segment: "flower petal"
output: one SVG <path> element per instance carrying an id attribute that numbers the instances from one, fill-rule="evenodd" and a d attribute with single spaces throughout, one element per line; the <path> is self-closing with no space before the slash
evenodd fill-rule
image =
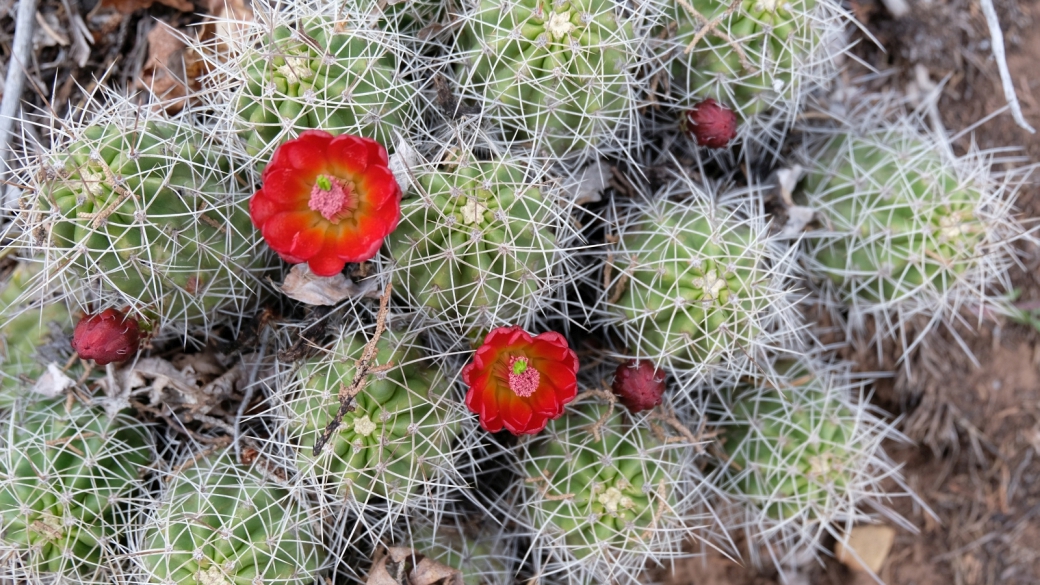
<path id="1" fill-rule="evenodd" d="M 324 242 L 324 228 L 321 224 L 320 217 L 310 212 L 287 212 L 272 216 L 265 222 L 262 228 L 263 237 L 274 250 L 280 254 L 286 254 L 303 259 L 308 259 L 320 250 Z"/>
<path id="2" fill-rule="evenodd" d="M 300 172 L 289 168 L 278 168 L 266 174 L 263 180 L 263 189 L 265 196 L 280 205 L 286 206 L 285 211 L 294 208 L 301 211 L 307 209 L 313 183 L 305 180 Z"/>
<path id="3" fill-rule="evenodd" d="M 267 175 L 281 168 L 293 169 L 304 174 L 304 180 L 310 181 L 320 173 L 326 172 L 327 162 L 326 152 L 329 144 L 333 138 L 331 134 L 320 130 L 306 130 L 298 138 L 285 142 L 277 148 L 271 160 L 263 172 L 262 179 L 266 182 Z"/>
<path id="4" fill-rule="evenodd" d="M 358 180 L 364 177 L 369 165 L 368 147 L 366 142 L 375 142 L 361 137 L 344 134 L 336 137 L 331 141 L 328 147 L 328 157 L 333 171 L 341 178 Z"/>

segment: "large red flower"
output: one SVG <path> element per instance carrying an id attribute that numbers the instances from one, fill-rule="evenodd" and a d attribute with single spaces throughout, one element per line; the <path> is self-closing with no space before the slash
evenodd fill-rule
<path id="1" fill-rule="evenodd" d="M 348 135 L 333 136 L 321 130 L 309 130 L 277 147 L 262 175 L 262 187 L 250 200 L 250 217 L 270 247 L 289 263 L 308 263 L 310 270 L 321 277 L 338 274 L 347 262 L 361 262 L 371 258 L 378 252 L 384 238 L 397 227 L 400 215 L 401 190 L 388 166 L 388 156 L 382 145 L 371 139 Z"/>
<path id="2" fill-rule="evenodd" d="M 466 365 L 462 371 L 463 380 L 469 387 L 466 399 L 467 408 L 479 415 L 480 425 L 489 432 L 497 432 L 505 428 L 515 435 L 539 433 L 549 420 L 558 418 L 563 414 L 565 405 L 575 399 L 577 388 L 576 376 L 579 366 L 576 354 L 569 347 L 563 336 L 555 332 L 546 332 L 533 337 L 519 327 L 494 328 L 486 337 L 484 343 L 476 352 L 472 362 Z"/>

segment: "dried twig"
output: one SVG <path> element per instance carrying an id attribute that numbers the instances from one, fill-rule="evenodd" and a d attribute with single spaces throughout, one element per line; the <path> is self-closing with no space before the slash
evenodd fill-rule
<path id="1" fill-rule="evenodd" d="M 369 375 L 385 371 L 393 366 L 392 362 L 379 366 L 372 366 L 371 362 L 377 353 L 377 344 L 384 330 L 388 309 L 388 305 L 393 283 L 388 281 L 380 300 L 380 306 L 377 316 L 376 329 L 371 339 L 366 345 L 359 360 L 355 360 L 355 375 L 351 385 L 341 385 L 339 395 L 340 407 L 335 416 L 315 443 L 312 453 L 316 457 L 329 441 L 334 433 L 342 423 L 344 416 L 355 409 L 354 398 L 364 389 Z"/>
<path id="2" fill-rule="evenodd" d="M 25 81 L 25 69 L 32 61 L 33 32 L 36 21 L 37 0 L 19 0 L 14 28 L 15 32 L 10 54 L 2 101 L 0 101 L 0 178 L 7 174 L 7 163 L 12 143 L 10 136 L 19 108 Z M 0 197 L 0 207 L 4 206 L 2 197 Z"/>
<path id="3" fill-rule="evenodd" d="M 1020 127 L 1031 133 L 1036 133 L 1024 118 L 1020 104 L 1017 97 L 1013 81 L 1006 60 L 1003 35 L 997 15 L 992 0 L 980 0 L 983 11 L 987 21 L 991 38 L 992 52 L 997 63 L 1005 96 L 1015 121 Z"/>

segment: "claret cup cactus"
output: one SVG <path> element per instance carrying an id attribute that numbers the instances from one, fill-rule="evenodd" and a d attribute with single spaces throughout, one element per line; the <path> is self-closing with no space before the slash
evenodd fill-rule
<path id="1" fill-rule="evenodd" d="M 752 542 L 766 545 L 776 559 L 814 549 L 821 532 L 829 531 L 836 536 L 879 512 L 900 525 L 906 522 L 885 507 L 884 480 L 906 489 L 895 465 L 884 453 L 882 442 L 903 437 L 868 404 L 856 400 L 851 394 L 862 392 L 863 382 L 854 381 L 845 367 L 814 364 L 811 360 L 791 363 L 779 362 L 775 374 L 758 376 L 751 384 L 721 391 L 722 402 L 709 410 L 709 427 L 718 432 L 718 448 L 708 450 L 721 458 L 709 478 L 722 494 L 736 502 L 744 517 L 732 519 L 731 525 L 743 529 Z"/>
<path id="2" fill-rule="evenodd" d="M 462 94 L 480 106 L 483 117 L 501 130 L 507 140 L 529 141 L 535 151 L 545 151 L 557 157 L 590 151 L 621 150 L 633 127 L 634 87 L 631 69 L 635 64 L 635 34 L 629 17 L 624 14 L 621 4 L 610 0 L 509 0 L 469 0 L 462 16 L 462 33 L 457 43 L 462 59 L 457 74 Z"/>
<path id="3" fill-rule="evenodd" d="M 96 116 L 85 128 L 70 130 L 66 140 L 50 153 L 37 177 L 35 195 L 21 216 L 47 264 L 47 273 L 59 278 L 67 292 L 94 299 L 103 307 L 130 307 L 130 317 L 147 319 L 153 332 L 166 326 L 181 331 L 208 326 L 221 311 L 242 312 L 259 291 L 259 276 L 266 267 L 267 256 L 256 246 L 259 238 L 250 224 L 242 193 L 219 145 L 185 119 L 164 120 L 155 114 L 139 115 L 122 102 Z"/>
<path id="4" fill-rule="evenodd" d="M 387 239 L 386 250 L 393 261 L 394 290 L 412 306 L 423 309 L 433 321 L 477 341 L 493 327 L 523 323 L 548 300 L 554 286 L 567 277 L 563 269 L 565 247 L 575 234 L 569 223 L 569 206 L 543 173 L 515 159 L 503 158 L 491 161 L 476 161 L 468 154 L 461 159 L 415 170 L 418 184 L 402 203 L 402 217 L 397 229 Z"/>
<path id="5" fill-rule="evenodd" d="M 796 111 L 802 96 L 829 77 L 836 69 L 829 54 L 824 51 L 842 29 L 843 19 L 841 8 L 830 0 L 657 0 L 654 5 L 660 19 L 657 33 L 651 41 L 670 76 L 670 83 L 659 86 L 671 88 L 672 97 L 681 108 L 688 108 L 707 98 L 712 98 L 735 111 L 742 120 L 747 120 L 769 108 Z"/>
<path id="6" fill-rule="evenodd" d="M 37 402 L 8 416 L 0 422 L 0 547 L 0 580 L 39 582 L 48 579 L 109 583 L 120 570 L 118 557 L 143 490 L 143 473 L 154 457 L 150 430 L 126 413 L 109 416 L 100 409 L 61 399 Z"/>
<path id="7" fill-rule="evenodd" d="M 0 283 L 0 410 L 10 408 L 19 397 L 26 397 L 29 390 L 46 369 L 47 363 L 39 353 L 40 348 L 61 341 L 72 325 L 72 318 L 64 300 L 51 298 L 38 281 L 43 263 L 20 262 Z"/>
<path id="8" fill-rule="evenodd" d="M 617 223 L 616 242 L 599 254 L 605 257 L 600 303 L 602 321 L 616 328 L 631 352 L 638 358 L 647 358 L 666 368 L 697 370 L 721 360 L 732 360 L 755 354 L 774 339 L 797 328 L 797 322 L 786 294 L 790 260 L 778 247 L 758 215 L 742 216 L 741 205 L 728 206 L 711 202 L 701 188 L 684 177 L 675 179 L 651 199 L 615 200 L 612 211 Z"/>
<path id="9" fill-rule="evenodd" d="M 333 436 L 317 455 L 312 453 L 313 446 L 340 408 L 339 395 L 341 387 L 352 383 L 357 372 L 355 362 L 362 357 L 369 331 L 346 328 L 334 348 L 306 361 L 297 369 L 295 382 L 288 386 L 283 396 L 286 431 L 295 451 L 296 466 L 326 492 L 364 504 L 382 499 L 404 504 L 421 491 L 422 485 L 449 470 L 453 459 L 452 444 L 460 430 L 461 410 L 450 398 L 449 382 L 414 335 L 385 330 L 377 346 L 378 351 L 372 362 L 376 365 L 393 365 L 390 369 L 371 376 L 363 390 L 355 399 L 355 408 L 346 415 Z"/>
<path id="10" fill-rule="evenodd" d="M 395 132 L 406 133 L 415 122 L 417 87 L 403 72 L 402 65 L 408 62 L 399 36 L 356 26 L 367 14 L 340 13 L 336 18 L 324 15 L 317 3 L 305 2 L 275 9 L 262 3 L 254 6 L 262 17 L 242 30 L 241 44 L 249 47 L 227 64 L 215 63 L 227 75 L 218 79 L 221 84 L 240 82 L 240 86 L 220 86 L 229 92 L 219 99 L 228 98 L 234 110 L 229 117 L 247 145 L 247 151 L 262 165 L 279 143 L 308 129 L 321 129 L 335 134 L 350 133 L 374 139 L 390 149 L 395 142 Z M 229 107 L 218 102 L 217 107 Z"/>
<path id="11" fill-rule="evenodd" d="M 989 169 L 989 158 L 974 150 L 959 158 L 936 145 L 920 120 L 905 116 L 892 121 L 878 121 L 876 110 L 862 116 L 865 132 L 818 129 L 807 134 L 813 139 L 801 158 L 807 171 L 795 194 L 795 202 L 813 209 L 815 221 L 805 236 L 803 261 L 826 299 L 850 308 L 849 323 L 856 329 L 867 314 L 878 318 L 878 335 L 894 335 L 910 317 L 921 315 L 935 322 L 948 319 L 965 303 L 984 304 L 1011 287 L 1006 272 L 1014 260 L 1013 242 L 1027 236 L 1012 214 L 1014 175 L 998 179 Z"/>
<path id="12" fill-rule="evenodd" d="M 599 582 L 636 575 L 650 558 L 659 560 L 675 553 L 686 534 L 685 525 L 694 495 L 692 462 L 687 460 L 692 451 L 689 444 L 669 443 L 652 432 L 646 418 L 630 416 L 622 406 L 587 400 L 569 408 L 566 415 L 550 423 L 544 432 L 521 444 L 517 451 L 524 476 L 522 511 L 538 532 L 534 550 L 550 552 L 552 571 L 566 571 L 574 582 L 586 582 L 586 578 Z"/>
<path id="13" fill-rule="evenodd" d="M 315 582 L 324 563 L 324 550 L 316 520 L 304 505 L 287 490 L 264 477 L 258 468 L 237 464 L 231 451 L 190 455 L 176 469 L 141 529 L 133 557 L 145 574 L 148 583 L 186 585 L 249 585 L 260 583 L 271 585 L 308 585 Z"/>

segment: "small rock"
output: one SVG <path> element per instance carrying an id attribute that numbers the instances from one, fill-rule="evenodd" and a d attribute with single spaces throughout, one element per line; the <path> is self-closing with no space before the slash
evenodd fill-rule
<path id="1" fill-rule="evenodd" d="M 851 569 L 855 571 L 869 571 L 875 574 L 879 573 L 893 546 L 895 535 L 895 530 L 889 526 L 879 525 L 855 526 L 849 533 L 844 542 L 838 542 L 835 553 L 838 559 Z"/>

